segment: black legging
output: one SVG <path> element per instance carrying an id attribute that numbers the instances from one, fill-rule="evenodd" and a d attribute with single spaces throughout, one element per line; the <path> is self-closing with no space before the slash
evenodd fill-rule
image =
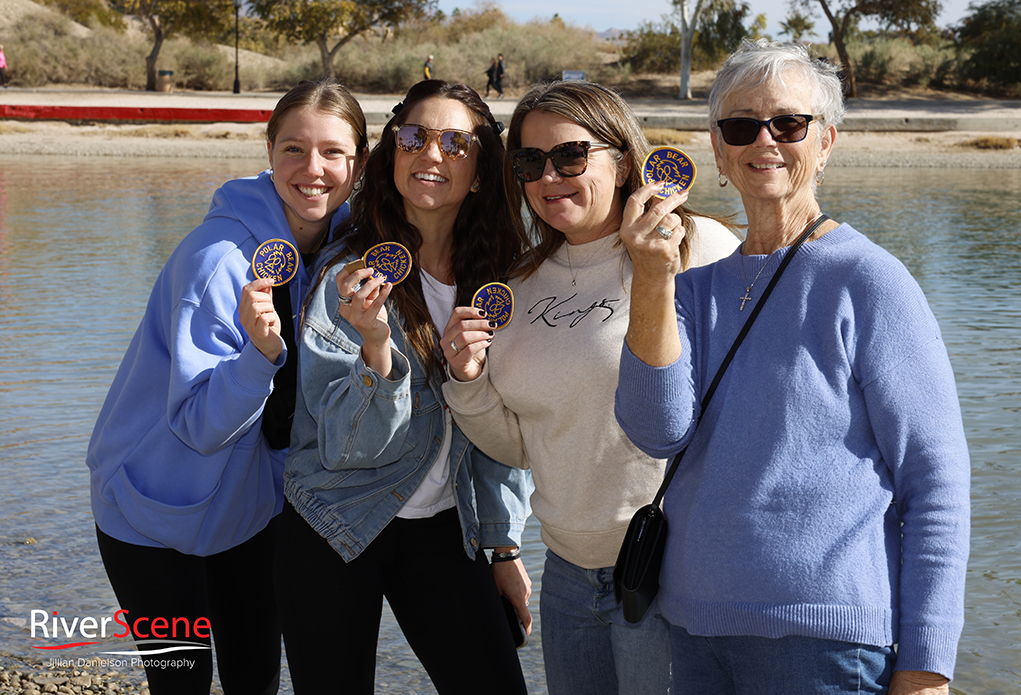
<path id="1" fill-rule="evenodd" d="M 460 522 L 454 508 L 427 519 L 393 519 L 359 556 L 348 563 L 287 503 L 281 518 L 276 570 L 278 598 L 290 673 L 296 695 L 337 693 L 371 695 L 374 687 L 376 651 L 384 595 L 408 641 L 441 695 L 485 692 L 489 695 L 524 695 L 527 689 L 489 563 L 481 549 L 472 562 L 462 548 Z"/>
<path id="2" fill-rule="evenodd" d="M 186 555 L 171 549 L 134 545 L 117 540 L 97 529 L 100 552 L 109 578 L 121 608 L 129 612 L 121 619 L 129 624 L 139 617 L 172 619 L 184 617 L 192 627 L 198 618 L 206 617 L 211 624 L 221 685 L 226 695 L 271 695 L 277 692 L 280 678 L 280 628 L 274 603 L 272 568 L 277 522 L 274 518 L 267 528 L 239 546 L 208 557 Z M 146 666 L 151 695 L 209 695 L 212 679 L 212 652 L 195 650 L 159 655 L 158 660 L 196 660 L 194 667 L 164 668 Z M 186 641 L 209 644 L 211 640 L 192 635 Z M 158 649 L 159 645 L 140 645 L 140 651 Z"/>

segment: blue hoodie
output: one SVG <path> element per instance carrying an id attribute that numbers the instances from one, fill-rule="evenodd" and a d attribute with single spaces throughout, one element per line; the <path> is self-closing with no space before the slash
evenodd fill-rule
<path id="1" fill-rule="evenodd" d="M 230 181 L 217 190 L 203 223 L 184 238 L 165 265 L 154 286 L 144 316 L 126 352 L 101 411 L 88 448 L 93 515 L 101 531 L 119 540 L 136 545 L 172 548 L 186 554 L 206 556 L 232 548 L 257 534 L 283 506 L 282 473 L 287 450 L 270 450 L 261 431 L 261 416 L 277 370 L 286 361 L 286 348 L 273 365 L 250 342 L 240 322 L 238 309 L 242 287 L 255 279 L 251 265 L 255 249 L 264 242 L 278 237 L 296 245 L 268 171 L 257 176 Z M 301 261 L 290 287 L 291 303 L 296 315 L 309 284 L 309 272 Z M 347 215 L 346 202 L 333 216 L 330 234 Z"/>

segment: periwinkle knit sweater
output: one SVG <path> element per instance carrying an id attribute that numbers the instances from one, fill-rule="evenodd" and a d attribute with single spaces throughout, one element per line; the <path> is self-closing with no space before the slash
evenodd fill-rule
<path id="1" fill-rule="evenodd" d="M 951 365 L 935 319 L 920 288 L 900 262 L 846 224 L 803 246 L 786 270 L 730 366 L 693 437 L 700 400 L 733 341 L 789 247 L 767 256 L 734 256 L 678 276 L 675 300 L 683 353 L 676 363 L 659 369 L 643 364 L 624 345 L 616 403 L 617 418 L 628 437 L 650 456 L 665 457 L 689 446 L 664 501 L 669 531 L 658 602 L 666 619 L 696 635 L 805 636 L 883 646 L 899 643 L 896 669 L 930 671 L 952 677 L 962 619 L 969 536 L 969 458 Z M 744 311 L 739 310 L 748 281 L 766 263 Z"/>

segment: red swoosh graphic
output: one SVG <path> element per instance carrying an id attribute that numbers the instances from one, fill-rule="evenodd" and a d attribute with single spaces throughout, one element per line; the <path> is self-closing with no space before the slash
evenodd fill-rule
<path id="1" fill-rule="evenodd" d="M 46 650 L 59 650 L 82 646 L 92 645 L 99 644 L 99 642 L 81 642 L 79 643 L 75 643 L 59 646 L 32 646 L 32 648 Z"/>

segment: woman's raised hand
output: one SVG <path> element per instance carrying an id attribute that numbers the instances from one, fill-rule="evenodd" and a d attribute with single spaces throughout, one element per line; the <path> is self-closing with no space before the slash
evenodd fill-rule
<path id="1" fill-rule="evenodd" d="M 478 377 L 482 372 L 486 357 L 486 350 L 493 341 L 495 323 L 486 319 L 484 310 L 473 307 L 455 307 L 441 340 L 441 344 L 451 376 L 459 381 L 471 381 Z"/>
<path id="2" fill-rule="evenodd" d="M 241 323 L 250 340 L 271 363 L 275 363 L 285 344 L 281 338 L 281 321 L 274 307 L 272 291 L 273 278 L 258 278 L 242 288 L 238 310 Z"/>
<path id="3" fill-rule="evenodd" d="M 654 182 L 641 188 L 631 195 L 625 206 L 620 236 L 628 250 L 634 268 L 628 330 L 625 341 L 635 356 L 650 366 L 666 366 L 677 360 L 682 351 L 677 326 L 673 298 L 676 275 L 683 270 L 679 247 L 685 233 L 681 218 L 673 212 L 687 199 L 687 190 L 656 201 L 646 211 L 645 206 L 662 185 Z"/>
<path id="4" fill-rule="evenodd" d="M 346 267 L 337 274 L 336 279 L 337 290 L 340 301 L 340 315 L 356 329 L 362 338 L 362 358 L 367 366 L 385 377 L 389 377 L 392 370 L 392 362 L 390 348 L 390 328 L 387 321 L 388 316 L 385 303 L 394 286 L 387 282 L 385 277 L 376 275 L 372 269 L 364 267 L 351 271 Z"/>
<path id="5" fill-rule="evenodd" d="M 628 251 L 637 275 L 652 277 L 657 276 L 672 283 L 675 276 L 683 270 L 678 247 L 686 234 L 681 218 L 673 212 L 689 198 L 687 190 L 672 195 L 665 199 L 656 199 L 646 211 L 646 206 L 663 187 L 663 182 L 654 182 L 639 189 L 630 196 L 624 208 L 620 237 Z"/>

